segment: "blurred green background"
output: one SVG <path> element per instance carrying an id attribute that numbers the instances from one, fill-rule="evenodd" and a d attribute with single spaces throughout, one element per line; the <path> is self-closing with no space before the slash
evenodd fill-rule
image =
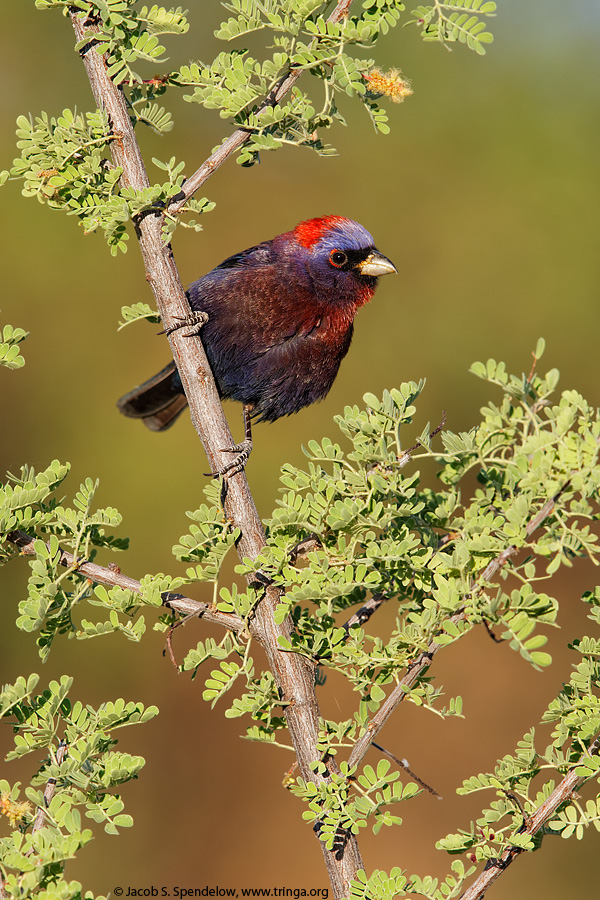
<path id="1" fill-rule="evenodd" d="M 399 28 L 382 40 L 375 54 L 381 67 L 398 66 L 413 81 L 414 97 L 390 109 L 392 135 L 376 136 L 359 104 L 344 104 L 350 127 L 330 134 L 340 156 L 324 159 L 301 149 L 264 154 L 260 165 L 246 170 L 229 161 L 205 187 L 217 206 L 201 235 L 179 230 L 173 244 L 184 283 L 195 279 L 227 256 L 313 216 L 334 213 L 356 218 L 373 233 L 378 247 L 396 263 L 400 276 L 383 280 L 373 302 L 359 314 L 353 347 L 327 400 L 287 420 L 257 427 L 248 474 L 260 512 L 267 516 L 277 495 L 279 465 L 302 461 L 301 442 L 335 432 L 332 416 L 364 393 L 427 377 L 414 433 L 446 412 L 450 430 L 470 428 L 488 391 L 466 370 L 474 359 L 505 359 L 513 371 L 528 370 L 537 337 L 548 340 L 542 367 L 558 366 L 563 382 L 600 404 L 597 378 L 598 274 L 600 7 L 596 0 L 499 0 L 499 15 L 491 24 L 497 38 L 484 59 L 458 45 L 453 52 L 422 42 L 415 30 Z M 153 326 L 138 325 L 116 334 L 121 305 L 151 300 L 134 240 L 127 254 L 113 261 L 99 236 L 85 237 L 74 221 L 21 197 L 19 183 L 2 188 L 2 290 L 0 320 L 29 330 L 25 370 L 0 373 L 3 420 L 0 473 L 27 462 L 39 468 L 54 457 L 71 462 L 70 497 L 85 476 L 100 477 L 99 504 L 119 506 L 132 550 L 116 560 L 133 577 L 149 571 L 178 571 L 169 550 L 186 528 L 185 511 L 201 503 L 206 461 L 188 419 L 161 436 L 117 415 L 115 399 L 166 363 L 168 348 Z M 136 826 L 117 839 L 101 834 L 67 871 L 98 894 L 129 885 L 325 887 L 327 877 L 312 832 L 300 819 L 301 807 L 280 785 L 291 759 L 269 748 L 239 743 L 240 723 L 210 712 L 201 699 L 203 677 L 192 683 L 162 657 L 163 638 L 153 633 L 139 646 L 118 639 L 61 643 L 41 672 L 44 681 L 64 672 L 76 674 L 72 697 L 94 702 L 119 696 L 160 705 L 161 717 L 149 725 L 123 734 L 119 748 L 147 757 L 143 778 L 122 791 Z M 563 645 L 587 626 L 577 598 L 597 577 L 583 565 L 560 584 L 562 633 L 550 635 L 557 665 L 535 674 L 507 648 L 478 633 L 445 653 L 432 670 L 450 694 L 463 694 L 468 719 L 443 722 L 406 704 L 380 738 L 445 796 L 442 803 L 425 794 L 402 811 L 406 827 L 361 840 L 366 866 L 445 874 L 451 861 L 433 848 L 435 840 L 477 816 L 477 802 L 453 794 L 464 777 L 487 769 L 513 748 L 561 685 L 572 659 Z M 14 154 L 14 121 L 19 114 L 90 108 L 90 93 L 67 20 L 57 14 L 36 12 L 31 1 L 2 0 L 0 169 L 8 167 Z M 597 833 L 579 842 L 546 838 L 542 852 L 520 859 L 493 889 L 493 897 L 565 897 L 597 886 Z M 185 158 L 190 173 L 229 130 L 217 115 L 172 98 L 177 128 L 163 139 L 142 133 L 144 156 Z M 27 566 L 22 561 L 2 572 L 2 682 L 41 668 L 32 641 L 14 629 L 15 606 L 24 594 Z M 190 2 L 191 35 L 168 43 L 174 63 L 216 55 L 213 28 L 224 15 L 218 2 Z M 323 713 L 335 717 L 349 705 L 346 691 L 331 679 L 322 691 Z M 210 630 L 193 622 L 173 640 L 178 656 Z M 235 434 L 240 434 L 241 409 L 229 403 L 226 410 Z M 27 777 L 25 763 L 3 768 L 10 781 Z M 481 684 L 495 689 L 493 705 L 479 694 Z M 376 625 L 385 634 L 392 609 Z M 1 732 L 2 749 L 11 737 Z"/>

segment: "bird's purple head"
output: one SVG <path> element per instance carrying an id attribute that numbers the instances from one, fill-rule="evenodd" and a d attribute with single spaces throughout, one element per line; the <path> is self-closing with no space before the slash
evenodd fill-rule
<path id="1" fill-rule="evenodd" d="M 373 238 L 365 228 L 355 221 L 339 216 L 324 216 L 299 223 L 292 232 L 298 242 L 308 250 L 312 250 L 316 245 L 323 246 L 327 243 L 338 240 L 347 245 L 351 244 L 357 249 L 374 246 Z"/>
<path id="2" fill-rule="evenodd" d="M 379 276 L 397 271 L 394 265 L 375 248 L 372 236 L 365 228 L 356 222 L 341 216 L 324 216 L 299 223 L 292 231 L 281 236 L 286 242 L 290 251 L 301 265 L 309 271 L 313 285 L 320 292 L 326 293 L 331 302 L 356 309 L 372 298 Z"/>

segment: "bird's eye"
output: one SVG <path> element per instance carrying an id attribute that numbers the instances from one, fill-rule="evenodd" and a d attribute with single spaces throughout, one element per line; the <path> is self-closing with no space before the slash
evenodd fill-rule
<path id="1" fill-rule="evenodd" d="M 335 250 L 330 253 L 329 259 L 332 265 L 337 268 L 341 268 L 347 263 L 348 259 L 346 254 L 343 251 Z"/>

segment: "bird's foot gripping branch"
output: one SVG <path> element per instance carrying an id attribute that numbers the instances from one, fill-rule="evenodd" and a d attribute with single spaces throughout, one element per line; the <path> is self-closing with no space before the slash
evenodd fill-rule
<path id="1" fill-rule="evenodd" d="M 346 839 L 364 828 L 400 827 L 396 803 L 433 801 L 414 784 L 400 785 L 399 772 L 386 760 L 363 766 L 363 756 L 403 701 L 448 717 L 468 715 L 459 696 L 441 702 L 442 688 L 435 680 L 437 655 L 482 625 L 496 636 L 490 654 L 504 645 L 516 651 L 514 665 L 542 668 L 551 664 L 543 631 L 559 623 L 559 598 L 552 593 L 553 575 L 583 557 L 598 562 L 600 551 L 590 526 L 600 515 L 600 420 L 597 412 L 574 389 L 557 393 L 558 372 L 536 373 L 544 342 L 539 343 L 529 376 L 509 375 L 501 362 L 476 363 L 471 370 L 495 392 L 470 431 L 460 434 L 445 431 L 431 440 L 429 427 L 415 427 L 420 386 L 411 382 L 378 397 L 366 394 L 364 407 L 349 407 L 336 419 L 340 435 L 307 445 L 308 467 L 282 467 L 283 492 L 267 524 L 267 540 L 261 555 L 237 567 L 250 583 L 245 590 L 223 583 L 223 561 L 240 536 L 222 512 L 217 484 L 207 486 L 207 502 L 190 515 L 192 523 L 173 550 L 186 574 L 127 579 L 117 567 L 78 562 L 95 548 L 103 554 L 125 547 L 108 533 L 121 522 L 115 510 L 92 511 L 93 483 L 85 483 L 72 509 L 53 502 L 69 470 L 56 463 L 38 475 L 28 469 L 1 488 L 4 562 L 17 556 L 19 546 L 32 559 L 28 598 L 21 606 L 19 627 L 37 632 L 44 656 L 61 633 L 68 632 L 81 639 L 118 632 L 138 641 L 144 636 L 144 616 L 164 604 L 224 626 L 223 639 L 202 639 L 184 656 L 180 670 L 204 675 L 204 699 L 212 705 L 227 703 L 226 716 L 248 718 L 247 738 L 291 751 L 287 731 L 295 703 L 279 690 L 271 669 L 258 670 L 253 655 L 256 615 L 271 591 L 276 590 L 275 623 L 292 620 L 286 636 L 279 636 L 279 657 L 304 660 L 319 697 L 331 691 L 329 674 L 346 680 L 357 701 L 353 714 L 340 721 L 318 718 L 315 757 L 298 777 L 288 776 L 285 784 L 306 805 L 305 814 L 327 852 L 343 853 Z M 357 866 L 347 890 L 354 899 L 412 895 L 479 897 L 518 855 L 538 847 L 545 831 L 575 836 L 600 820 L 600 801 L 590 785 L 599 773 L 600 586 L 582 596 L 595 630 L 571 644 L 577 656 L 571 677 L 546 711 L 540 710 L 543 737 L 528 731 L 514 755 L 504 755 L 494 772 L 465 779 L 461 792 L 494 791 L 495 797 L 474 825 L 439 840 L 439 849 L 467 855 L 468 865 L 456 860 L 445 882 L 432 893 L 430 878 L 400 871 L 365 873 Z M 215 602 L 198 607 L 178 593 L 183 584 L 205 586 Z M 377 636 L 376 613 L 391 603 L 396 608 L 395 624 L 385 639 Z M 422 485 L 417 466 L 428 459 L 439 463 L 439 478 Z M 172 617 L 158 616 L 162 628 L 172 633 Z M 580 801 L 584 789 L 591 793 L 583 807 Z"/>

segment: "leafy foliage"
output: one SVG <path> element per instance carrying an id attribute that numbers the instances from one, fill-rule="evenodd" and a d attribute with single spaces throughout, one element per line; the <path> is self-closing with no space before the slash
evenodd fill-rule
<path id="1" fill-rule="evenodd" d="M 350 752 L 373 727 L 383 704 L 406 700 L 444 716 L 463 715 L 460 696 L 440 704 L 442 690 L 421 665 L 419 677 L 407 680 L 414 667 L 483 624 L 535 668 L 549 665 L 544 628 L 557 626 L 559 601 L 548 589 L 550 577 L 582 556 L 598 563 L 599 549 L 592 525 L 600 516 L 600 416 L 578 392 L 558 390 L 557 370 L 537 373 L 545 345 L 539 341 L 529 375 L 510 375 L 502 362 L 475 363 L 471 370 L 501 396 L 483 406 L 480 422 L 466 434 L 432 433 L 429 425 L 414 435 L 415 403 L 424 385 L 410 382 L 377 397 L 367 393 L 364 407 L 349 407 L 336 419 L 342 440 L 308 441 L 306 468 L 283 466 L 281 496 L 268 523 L 268 543 L 260 557 L 237 566 L 236 572 L 249 578 L 247 588 L 222 584 L 224 561 L 239 535 L 223 515 L 218 483 L 208 485 L 206 503 L 188 515 L 192 525 L 172 551 L 187 567 L 185 578 L 147 575 L 141 596 L 120 588 L 91 587 L 74 568 L 59 574 L 62 543 L 73 549 L 75 557 L 120 544 L 104 532 L 120 523 L 116 510 L 90 511 L 95 484 L 86 480 L 69 509 L 51 498 L 69 470 L 55 463 L 39 476 L 27 469 L 3 488 L 3 529 L 26 527 L 45 536 L 36 540 L 28 600 L 21 605 L 19 624 L 29 630 L 41 629 L 40 648 L 45 656 L 57 632 L 70 631 L 82 639 L 119 630 L 137 641 L 144 632 L 142 606 L 160 606 L 161 593 L 189 580 L 209 584 L 216 607 L 247 622 L 268 584 L 283 591 L 277 619 L 290 615 L 294 626 L 289 639 L 280 639 L 281 650 L 301 653 L 323 672 L 331 670 L 345 678 L 358 697 L 354 714 L 341 722 L 322 719 L 315 773 L 326 774 L 326 759 Z M 496 858 L 508 847 L 531 850 L 540 842 L 523 833 L 523 824 L 554 790 L 555 777 L 538 786 L 536 776 L 551 767 L 559 778 L 571 770 L 585 781 L 598 776 L 600 728 L 600 640 L 585 636 L 572 644 L 580 658 L 571 678 L 543 716 L 542 724 L 553 728 L 549 746 L 537 751 L 532 728 L 513 755 L 504 756 L 494 773 L 467 778 L 460 792 L 494 789 L 499 796 L 470 828 L 444 838 L 437 846 L 452 853 L 469 852 L 474 861 Z M 306 804 L 305 816 L 330 850 L 348 833 L 402 823 L 391 807 L 417 794 L 417 785 L 401 786 L 388 761 L 362 768 L 343 762 L 327 779 L 289 781 L 288 788 Z M 213 705 L 229 695 L 228 717 L 250 716 L 246 738 L 287 748 L 285 717 L 271 671 L 256 671 L 249 632 L 200 641 L 180 666 L 195 676 L 206 661 L 213 662 L 202 696 Z M 579 836 L 589 824 L 599 827 L 599 797 L 582 806 L 572 797 L 548 824 L 550 831 Z M 433 899 L 457 895 L 470 871 L 455 866 L 444 882 L 412 875 L 401 890 Z M 397 875 L 378 872 L 354 883 L 352 896 L 378 897 L 400 888 Z M 396 624 L 385 639 L 369 632 L 368 618 L 384 601 L 396 606 Z M 84 600 L 109 610 L 107 622 L 72 621 L 73 600 Z M 416 464 L 425 458 L 441 463 L 437 487 L 422 486 Z M 600 622 L 600 587 L 584 596 L 593 622 Z"/>
<path id="2" fill-rule="evenodd" d="M 15 556 L 14 546 L 3 539 L 17 533 L 35 533 L 38 528 L 42 536 L 35 540 L 31 557 L 27 598 L 19 604 L 18 627 L 27 632 L 39 632 L 37 642 L 41 658 L 46 659 L 57 634 L 71 634 L 83 639 L 119 631 L 131 640 L 139 641 L 145 630 L 145 621 L 139 614 L 141 605 L 161 606 L 161 592 L 178 587 L 181 581 L 165 576 L 148 576 L 141 581 L 141 594 L 118 586 L 107 589 L 101 585 L 94 586 L 86 575 L 76 570 L 79 563 L 94 560 L 99 547 L 117 551 L 127 549 L 128 538 L 119 538 L 106 532 L 120 526 L 122 516 L 112 507 L 92 511 L 92 501 L 99 482 L 87 478 L 76 494 L 71 507 L 64 505 L 53 496 L 68 474 L 69 467 L 54 460 L 47 469 L 39 473 L 28 467 L 23 467 L 19 476 L 9 475 L 4 485 L 0 485 L 0 563 Z M 83 600 L 95 607 L 103 607 L 108 613 L 107 621 L 93 622 L 82 616 Z M 70 564 L 64 557 L 65 548 L 76 560 Z M 79 622 L 73 616 L 77 610 Z"/>
<path id="3" fill-rule="evenodd" d="M 268 522 L 268 542 L 261 556 L 236 566 L 246 585 L 224 584 L 224 562 L 240 535 L 222 513 L 219 485 L 208 486 L 205 503 L 187 515 L 192 523 L 173 550 L 186 575 L 146 575 L 137 590 L 94 584 L 80 569 L 98 553 L 126 549 L 127 541 L 112 534 L 122 521 L 115 508 L 92 510 L 96 482 L 86 478 L 69 507 L 58 494 L 70 468 L 54 460 L 42 473 L 26 467 L 0 485 L 0 564 L 12 560 L 29 535 L 29 596 L 19 604 L 18 627 L 36 634 L 40 655 L 45 659 L 60 633 L 84 639 L 120 632 L 136 642 L 145 634 L 145 607 L 161 608 L 163 595 L 187 582 L 207 584 L 215 608 L 236 617 L 237 631 L 197 643 L 180 666 L 194 676 L 210 661 L 202 697 L 213 706 L 227 697 L 226 717 L 249 717 L 246 739 L 286 748 L 285 708 L 270 670 L 259 671 L 253 659 L 249 623 L 268 586 L 282 592 L 276 621 L 292 620 L 292 631 L 279 641 L 281 651 L 302 654 L 314 668 L 316 683 L 325 690 L 327 671 L 345 679 L 356 696 L 355 712 L 343 721 L 321 719 L 314 780 L 288 777 L 287 786 L 305 805 L 304 817 L 330 851 L 342 847 L 349 834 L 401 825 L 396 805 L 417 795 L 417 785 L 403 785 L 388 760 L 362 767 L 360 749 L 382 723 L 382 708 L 406 700 L 444 717 L 464 714 L 460 696 L 441 701 L 442 689 L 427 672 L 435 655 L 482 624 L 535 669 L 550 665 L 544 630 L 558 623 L 559 603 L 549 584 L 557 571 L 583 557 L 600 562 L 594 524 L 600 516 L 600 414 L 574 389 L 557 394 L 558 371 L 536 371 L 545 346 L 539 342 L 529 375 L 510 375 L 502 362 L 475 363 L 471 370 L 497 392 L 471 431 L 459 435 L 427 424 L 415 435 L 413 425 L 422 384 L 407 383 L 346 409 L 336 420 L 340 435 L 306 444 L 306 467 L 283 466 L 281 496 Z M 84 45 L 105 59 L 109 75 L 126 96 L 132 122 L 162 135 L 174 126 L 170 112 L 157 102 L 168 90 L 183 89 L 184 99 L 212 110 L 247 136 L 237 161 L 250 166 L 262 152 L 293 144 L 331 154 L 323 132 L 344 120 L 339 108 L 347 96 L 360 99 L 380 133 L 390 130 L 380 99 L 404 100 L 411 88 L 396 69 L 384 74 L 360 54 L 401 21 L 405 10 L 401 0 L 366 0 L 338 19 L 324 0 L 231 0 L 215 38 L 229 45 L 210 62 L 196 61 L 148 78 L 144 68 L 165 62 L 160 37 L 182 34 L 189 28 L 183 9 L 141 5 L 137 0 L 35 0 L 39 9 L 57 9 L 86 23 Z M 81 898 L 81 885 L 64 881 L 64 863 L 92 838 L 91 829 L 83 828 L 80 809 L 112 835 L 132 822 L 114 788 L 139 774 L 143 759 L 114 751 L 113 729 L 152 719 L 157 710 L 119 700 L 96 709 L 68 700 L 71 679 L 64 677 L 36 697 L 37 675 L 3 688 L 0 713 L 16 731 L 11 760 L 42 751 L 43 760 L 21 800 L 19 784 L 0 781 L 0 809 L 14 829 L 1 843 L 4 889 L 8 897 Z M 533 727 L 492 772 L 466 778 L 460 793 L 495 790 L 497 797 L 471 827 L 438 841 L 439 848 L 486 863 L 509 849 L 535 850 L 544 835 L 528 835 L 523 826 L 553 792 L 557 778 L 574 773 L 582 784 L 600 772 L 600 639 L 586 635 L 572 643 L 579 658 L 570 679 L 543 715 L 542 728 L 550 731 L 550 744 L 539 750 Z M 0 179 L 20 178 L 24 194 L 77 217 L 87 232 L 102 230 L 113 253 L 125 249 L 128 224 L 147 214 L 161 215 L 165 241 L 181 219 L 169 212 L 185 181 L 183 161 L 152 159 L 161 179 L 140 191 L 120 185 L 121 171 L 109 160 L 114 134 L 103 111 L 79 114 L 67 109 L 60 114 L 17 119 L 20 155 Z M 426 42 L 462 43 L 481 55 L 492 38 L 485 26 L 497 5 L 486 0 L 437 1 L 414 8 L 405 24 L 416 24 Z M 458 896 L 473 870 L 455 858 L 445 880 L 393 871 L 359 872 L 349 889 L 353 900 L 415 895 L 438 900 Z M 590 824 L 600 831 L 600 795 L 585 801 L 570 794 L 545 830 L 579 838 Z M 5 325 L 0 344 L 0 362 L 15 369 L 24 363 L 18 348 L 27 333 Z M 383 603 L 394 606 L 395 624 L 385 638 L 371 632 L 367 623 Z M 123 323 L 159 317 L 146 303 L 122 308 Z M 422 484 L 418 460 L 434 461 L 441 467 L 436 485 Z M 600 623 L 600 587 L 584 595 L 592 622 Z M 207 199 L 187 201 L 183 211 L 198 215 L 214 206 Z M 240 44 L 257 31 L 253 53 Z M 158 616 L 157 628 L 171 628 L 174 621 Z M 346 756 L 333 771 L 331 759 Z M 553 778 L 538 782 L 548 768 Z M 197 219 L 181 223 L 199 229 Z"/>
<path id="4" fill-rule="evenodd" d="M 26 339 L 29 333 L 20 328 L 14 328 L 10 325 L 5 325 L 0 334 L 0 364 L 10 369 L 15 369 L 20 368 L 26 363 L 20 352 L 19 344 Z"/>
<path id="5" fill-rule="evenodd" d="M 125 224 L 128 218 L 127 206 L 116 194 L 121 170 L 110 165 L 107 159 L 107 147 L 112 138 L 106 113 L 99 111 L 82 115 L 65 109 L 60 117 L 52 117 L 44 113 L 34 119 L 20 116 L 17 121 L 17 134 L 21 156 L 15 160 L 9 175 L 23 180 L 23 195 L 36 198 L 54 209 L 64 209 L 68 214 L 79 216 L 86 233 L 102 228 L 110 247 L 120 247 L 126 238 Z"/>
<path id="6" fill-rule="evenodd" d="M 321 154 L 329 154 L 334 150 L 323 142 L 319 132 L 337 122 L 345 124 L 335 98 L 341 95 L 355 96 L 363 101 L 376 128 L 385 134 L 388 130 L 387 117 L 374 100 L 376 95 L 369 91 L 367 75 L 374 65 L 373 60 L 356 58 L 347 48 L 371 46 L 400 20 L 403 4 L 394 0 L 364 4 L 360 12 L 337 21 L 324 17 L 331 5 L 316 0 L 287 4 L 235 0 L 224 5 L 235 15 L 223 23 L 216 33 L 218 39 L 232 41 L 256 30 L 272 31 L 274 51 L 271 57 L 261 61 L 249 55 L 247 50 L 237 48 L 220 53 L 210 65 L 196 63 L 183 67 L 173 75 L 174 83 L 194 90 L 183 98 L 220 111 L 220 115 L 244 127 L 252 136 L 238 155 L 238 163 L 249 165 L 256 161 L 260 152 L 291 144 L 309 147 Z M 287 97 L 274 103 L 266 100 L 290 74 L 296 74 L 307 71 L 320 83 L 322 100 L 317 105 L 307 91 L 296 85 Z"/>
<path id="7" fill-rule="evenodd" d="M 461 860 L 453 860 L 451 867 L 451 871 L 441 883 L 439 879 L 428 876 L 423 877 L 416 875 L 408 876 L 398 868 L 393 868 L 389 874 L 377 869 L 368 878 L 364 871 L 359 871 L 350 886 L 350 900 L 393 900 L 394 897 L 419 896 L 436 900 L 450 900 L 462 894 L 466 879 L 475 871 L 475 866 L 470 866 L 467 870 Z"/>
<path id="8" fill-rule="evenodd" d="M 183 182 L 182 163 L 177 164 L 173 158 L 167 163 L 156 162 L 157 166 L 166 172 L 168 181 L 141 190 L 119 187 L 121 169 L 112 165 L 107 157 L 109 144 L 113 140 L 106 113 L 99 111 L 82 115 L 67 109 L 57 119 L 44 113 L 34 119 L 20 116 L 17 122 L 21 156 L 14 161 L 10 176 L 23 179 L 23 196 L 35 197 L 53 209 L 60 209 L 79 218 L 86 234 L 101 229 L 113 253 L 126 249 L 127 224 L 131 219 L 157 207 L 164 208 L 172 198 L 179 194 Z M 188 212 L 201 213 L 214 207 L 208 200 L 192 200 L 185 206 Z M 172 217 L 165 220 L 165 237 L 169 236 L 174 226 Z M 200 230 L 199 224 L 193 220 L 185 224 Z M 151 121 L 156 125 L 158 118 Z"/>
<path id="9" fill-rule="evenodd" d="M 418 6 L 412 13 L 415 17 L 412 21 L 422 29 L 422 36 L 425 41 L 436 41 L 446 45 L 458 41 L 465 44 L 480 55 L 485 54 L 485 45 L 493 41 L 493 35 L 486 30 L 486 24 L 481 18 L 495 15 L 496 3 L 489 0 L 459 0 L 449 3 L 436 1 L 433 5 Z"/>
<path id="10" fill-rule="evenodd" d="M 368 764 L 358 777 L 354 778 L 355 769 L 350 769 L 347 763 L 341 763 L 339 775 L 332 775 L 329 782 L 316 784 L 299 778 L 295 786 L 291 787 L 292 792 L 306 802 L 308 807 L 302 818 L 318 824 L 320 838 L 330 850 L 338 843 L 342 832 L 359 833 L 360 828 L 365 827 L 369 819 L 373 819 L 373 830 L 376 835 L 382 826 L 400 825 L 403 821 L 397 816 L 392 815 L 387 807 L 417 795 L 419 788 L 411 782 L 404 786 L 398 782 L 399 775 L 398 771 L 390 772 L 391 764 L 388 760 L 380 760 L 376 771 Z M 354 796 L 350 796 L 353 787 Z"/>
<path id="11" fill-rule="evenodd" d="M 4 535 L 16 529 L 29 529 L 45 525 L 52 520 L 54 504 L 51 495 L 67 476 L 70 467 L 54 460 L 44 471 L 36 474 L 34 470 L 27 466 L 22 467 L 20 477 L 8 475 L 4 484 L 0 486 L 0 534 Z M 2 554 L 8 552 L 6 546 L 2 544 Z"/>
<path id="12" fill-rule="evenodd" d="M 122 700 L 104 703 L 98 709 L 67 698 L 73 680 L 66 676 L 52 682 L 40 695 L 33 695 L 40 678 L 34 674 L 3 687 L 0 696 L 0 717 L 12 726 L 15 735 L 14 748 L 6 757 L 7 761 L 19 759 L 34 752 L 38 764 L 41 751 L 42 760 L 25 791 L 26 801 L 20 801 L 20 785 L 0 780 L 0 810 L 14 826 L 12 833 L 0 839 L 3 887 L 6 897 L 23 900 L 37 896 L 78 900 L 82 895 L 81 884 L 64 880 L 65 864 L 94 837 L 92 829 L 84 827 L 82 815 L 101 825 L 108 834 L 119 834 L 119 829 L 133 825 L 132 817 L 123 813 L 124 803 L 113 789 L 137 777 L 144 764 L 143 758 L 114 750 L 117 741 L 111 733 L 125 726 L 147 722 L 157 714 L 157 708 Z"/>
<path id="13" fill-rule="evenodd" d="M 542 772 L 553 771 L 560 777 L 572 770 L 584 779 L 597 778 L 600 771 L 598 752 L 600 731 L 600 642 L 597 638 L 584 637 L 574 642 L 573 649 L 581 656 L 581 661 L 574 665 L 570 680 L 551 703 L 541 719 L 543 724 L 555 723 L 550 744 L 542 751 L 535 750 L 535 732 L 532 728 L 518 745 L 515 755 L 507 755 L 501 760 L 493 773 L 481 774 L 466 780 L 458 792 L 463 794 L 492 789 L 498 797 L 469 830 L 450 835 L 438 843 L 439 847 L 454 853 L 469 850 L 474 858 L 487 861 L 499 857 L 506 848 L 537 849 L 540 841 L 522 833 L 523 825 L 555 788 L 555 777 L 538 786 L 533 784 Z M 575 835 L 580 840 L 585 829 L 591 825 L 600 831 L 600 794 L 586 802 L 585 811 L 575 797 L 570 798 L 547 824 L 546 831 L 559 833 L 565 838 Z M 589 618 L 597 624 L 600 619 L 600 595 L 597 590 L 585 598 L 592 605 Z"/>
<path id="14" fill-rule="evenodd" d="M 335 152 L 323 139 L 323 131 L 345 120 L 338 107 L 343 96 L 359 98 L 377 131 L 389 133 L 387 114 L 380 104 L 381 96 L 400 101 L 413 92 L 395 69 L 387 75 L 375 68 L 374 60 L 356 55 L 355 51 L 371 47 L 401 20 L 405 5 L 399 0 L 367 0 L 337 21 L 331 18 L 331 4 L 322 0 L 234 0 L 223 4 L 230 14 L 215 32 L 216 39 L 231 45 L 255 31 L 264 33 L 264 46 L 273 49 L 260 60 L 243 47 L 238 46 L 219 52 L 211 62 L 194 61 L 158 75 L 154 68 L 167 60 L 160 37 L 185 34 L 190 26 L 182 9 L 143 5 L 137 0 L 35 0 L 39 9 L 60 9 L 64 14 L 78 15 L 87 29 L 78 49 L 89 48 L 104 57 L 110 78 L 125 92 L 133 125 L 146 125 L 160 135 L 174 127 L 171 113 L 157 101 L 170 88 L 184 89 L 184 99 L 214 111 L 247 134 L 247 141 L 238 151 L 238 163 L 252 166 L 262 152 L 292 145 L 308 147 L 323 155 Z M 198 216 L 214 208 L 210 200 L 190 198 L 175 217 L 168 208 L 179 197 L 184 179 L 184 162 L 152 160 L 168 177 L 141 190 L 120 186 L 121 170 L 110 161 L 111 132 L 106 114 L 100 111 L 78 114 L 66 108 L 60 116 L 21 117 L 16 121 L 19 153 L 10 170 L 0 171 L 0 185 L 11 178 L 23 181 L 23 194 L 78 218 L 86 234 L 101 230 L 113 254 L 127 249 L 128 223 L 150 211 L 163 217 L 163 235 L 167 242 L 178 224 L 201 230 Z M 479 0 L 458 0 L 454 3 L 419 7 L 413 14 L 425 40 L 460 41 L 481 54 L 491 38 L 481 19 L 493 14 L 496 4 Z M 318 90 L 311 92 L 307 76 L 289 92 L 277 93 L 287 80 L 306 74 Z M 151 78 L 143 70 L 152 64 Z"/>
<path id="15" fill-rule="evenodd" d="M 119 330 L 121 330 L 129 324 L 133 322 L 139 321 L 144 319 L 156 324 L 160 321 L 160 317 L 157 311 L 153 309 L 147 304 L 143 302 L 139 302 L 129 306 L 123 306 L 120 311 L 124 321 L 119 323 Z"/>
<path id="16" fill-rule="evenodd" d="M 117 83 L 141 81 L 140 76 L 132 67 L 141 62 L 160 62 L 165 49 L 158 41 L 158 36 L 169 34 L 184 34 L 190 28 L 181 8 L 168 10 L 155 4 L 151 8 L 145 5 L 140 8 L 137 0 L 43 0 L 36 0 L 36 7 L 40 9 L 59 8 L 66 12 L 72 8 L 81 10 L 87 21 L 93 22 L 95 26 L 94 32 L 86 36 L 85 43 L 92 41 L 98 54 L 106 57 L 110 77 Z"/>

